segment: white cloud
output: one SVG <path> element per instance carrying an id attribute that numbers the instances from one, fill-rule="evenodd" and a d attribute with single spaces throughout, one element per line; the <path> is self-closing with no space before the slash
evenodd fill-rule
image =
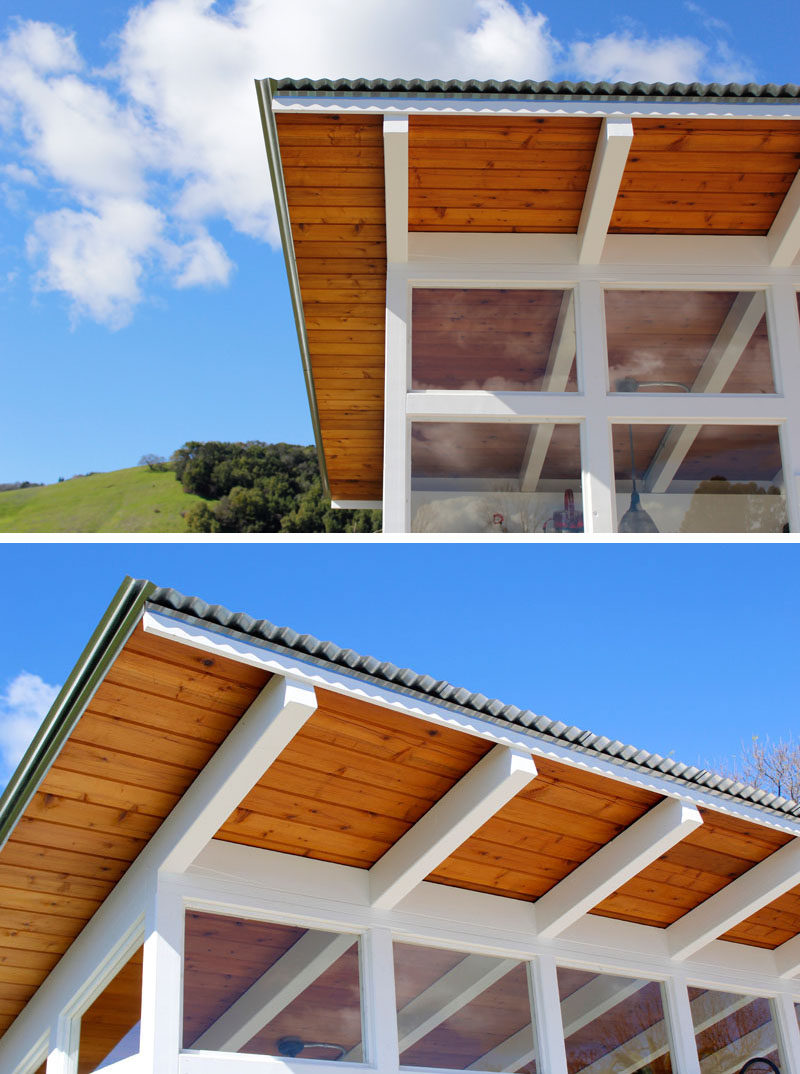
<path id="1" fill-rule="evenodd" d="M 6 779 L 16 766 L 27 748 L 40 724 L 56 697 L 59 687 L 44 682 L 40 676 L 22 670 L 9 684 L 4 693 L 0 695 L 0 760 L 2 764 L 2 771 Z"/>
<path id="2" fill-rule="evenodd" d="M 382 0 L 234 0 L 221 8 L 211 0 L 146 0 L 132 9 L 114 41 L 113 61 L 100 72 L 86 67 L 73 34 L 55 25 L 18 19 L 0 46 L 0 123 L 15 154 L 16 179 L 26 178 L 30 192 L 38 182 L 39 209 L 27 242 L 38 288 L 66 294 L 75 312 L 117 328 L 129 320 L 137 304 L 147 298 L 153 277 L 179 287 L 227 283 L 233 266 L 221 244 L 210 232 L 217 220 L 256 240 L 279 243 L 253 81 L 265 75 L 545 79 L 563 76 L 596 79 L 691 81 L 743 66 L 722 40 L 709 47 L 690 37 L 649 37 L 633 25 L 593 40 L 561 43 L 552 37 L 546 16 L 528 5 L 502 0 L 411 0 L 391 5 Z M 30 207 L 31 197 L 8 204 Z"/>

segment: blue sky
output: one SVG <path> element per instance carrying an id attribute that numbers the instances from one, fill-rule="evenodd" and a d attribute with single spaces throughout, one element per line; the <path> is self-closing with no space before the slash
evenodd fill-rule
<path id="1" fill-rule="evenodd" d="M 299 543 L 278 541 L 256 545 L 66 544 L 1 546 L 4 582 L 0 594 L 0 786 L 9 777 L 11 755 L 31 734 L 58 686 L 68 674 L 126 573 L 305 632 L 638 746 L 716 768 L 756 734 L 777 739 L 796 729 L 797 649 L 800 626 L 800 584 L 795 547 L 777 545 L 537 546 Z"/>
<path id="2" fill-rule="evenodd" d="M 189 438 L 310 442 L 311 433 L 251 80 L 267 74 L 398 75 L 615 79 L 800 81 L 796 48 L 800 10 L 786 1 L 602 5 L 592 2 L 511 4 L 510 0 L 409 0 L 398 6 L 378 0 L 301 0 L 289 6 L 274 0 L 144 0 L 137 6 L 105 0 L 26 0 L 25 5 L 2 0 L 0 14 L 0 351 L 3 356 L 3 390 L 0 394 L 0 480 L 52 480 L 77 473 L 134 465 L 147 451 L 167 455 Z"/>

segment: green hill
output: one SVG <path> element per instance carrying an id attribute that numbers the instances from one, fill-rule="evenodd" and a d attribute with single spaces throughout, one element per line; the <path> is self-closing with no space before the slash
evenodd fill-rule
<path id="1" fill-rule="evenodd" d="M 77 477 L 52 485 L 0 492 L 0 532 L 116 532 L 120 533 L 151 532 L 188 532 L 181 513 L 201 497 L 185 493 L 172 470 L 160 472 L 141 467 Z"/>

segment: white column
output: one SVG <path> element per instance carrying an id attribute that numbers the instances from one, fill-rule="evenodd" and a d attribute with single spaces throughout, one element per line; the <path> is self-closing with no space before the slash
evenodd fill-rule
<path id="1" fill-rule="evenodd" d="M 773 1001 L 773 1015 L 775 1019 L 779 1046 L 779 1053 L 782 1060 L 781 1069 L 790 1074 L 800 1074 L 800 1028 L 794 998 L 783 994 L 776 997 Z"/>
<path id="2" fill-rule="evenodd" d="M 410 530 L 410 457 L 409 428 L 406 415 L 406 397 L 410 384 L 410 375 L 408 351 L 408 332 L 410 301 L 406 264 L 389 264 L 387 270 L 385 363 L 384 449 L 383 472 L 383 531 L 389 533 L 404 533 Z"/>
<path id="3" fill-rule="evenodd" d="M 586 533 L 611 533 L 614 528 L 614 480 L 611 430 L 606 417 L 607 378 L 606 337 L 603 289 L 595 281 L 584 281 L 576 286 L 576 329 L 579 379 L 586 401 L 586 418 L 581 430 L 582 471 L 584 526 Z"/>
<path id="4" fill-rule="evenodd" d="M 389 928 L 376 927 L 367 931 L 361 938 L 361 962 L 363 1009 L 362 1020 L 364 1027 L 367 1061 L 382 1074 L 392 1074 L 398 1070 L 399 1062 L 392 934 Z"/>
<path id="5" fill-rule="evenodd" d="M 800 324 L 798 320 L 797 292 L 793 285 L 786 283 L 771 285 L 767 290 L 767 311 L 769 336 L 778 390 L 782 392 L 788 404 L 789 420 L 782 425 L 780 431 L 780 440 L 789 524 L 791 532 L 800 532 Z"/>
<path id="6" fill-rule="evenodd" d="M 529 992 L 532 1003 L 532 1021 L 537 1059 L 537 1071 L 541 1074 L 567 1074 L 567 1064 L 555 959 L 550 955 L 542 955 L 528 963 Z"/>
<path id="7" fill-rule="evenodd" d="M 162 881 L 153 892 L 146 918 L 142 984 L 142 1005 L 140 1035 L 140 1069 L 143 1074 L 178 1074 L 179 1053 L 182 1041 L 182 972 L 184 933 L 184 910 L 182 898 Z"/>
<path id="8" fill-rule="evenodd" d="M 682 976 L 669 976 L 662 985 L 662 998 L 675 1074 L 700 1074 L 700 1065 L 696 1046 L 694 1026 L 686 981 Z"/>

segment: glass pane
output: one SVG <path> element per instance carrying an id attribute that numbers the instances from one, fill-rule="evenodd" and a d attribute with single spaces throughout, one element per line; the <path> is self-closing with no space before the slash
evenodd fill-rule
<path id="1" fill-rule="evenodd" d="M 618 526 L 619 532 L 746 532 L 781 533 L 787 528 L 786 502 L 778 431 L 777 427 L 701 425 L 618 425 L 613 427 L 613 438 Z"/>
<path id="2" fill-rule="evenodd" d="M 744 1063 L 755 1057 L 766 1058 L 780 1066 L 776 1033 L 769 1000 L 689 987 L 689 995 L 702 1074 L 727 1074 L 739 1071 Z M 753 1074 L 769 1074 L 769 1067 L 765 1064 L 751 1067 Z"/>
<path id="3" fill-rule="evenodd" d="M 553 290 L 415 289 L 412 296 L 412 389 L 479 389 L 495 391 L 529 390 L 557 392 L 576 391 L 574 306 L 572 292 Z"/>
<path id="4" fill-rule="evenodd" d="M 579 426 L 571 425 L 464 422 L 420 422 L 413 424 L 411 454 L 412 530 L 420 532 L 543 533 L 582 531 L 580 437 Z"/>
<path id="5" fill-rule="evenodd" d="M 78 1074 L 88 1074 L 102 1070 L 116 1061 L 138 1054 L 142 988 L 142 970 L 143 948 L 140 947 L 83 1015 L 80 1024 Z"/>
<path id="6" fill-rule="evenodd" d="M 358 939 L 354 936 L 192 911 L 186 913 L 183 1035 L 184 1047 L 309 1059 L 363 1061 Z"/>
<path id="7" fill-rule="evenodd" d="M 610 391 L 689 391 L 713 393 L 775 393 L 763 292 L 649 291 L 607 291 L 605 297 Z"/>
<path id="8" fill-rule="evenodd" d="M 571 969 L 558 968 L 558 980 L 569 1074 L 631 1074 L 643 1070 L 651 1074 L 671 1074 L 672 1066 L 660 984 L 642 979 L 637 980 Z"/>
<path id="9" fill-rule="evenodd" d="M 394 943 L 395 983 L 398 1014 L 398 1036 L 401 1065 L 465 1070 L 469 1068 L 492 1071 L 535 1071 L 534 1042 L 526 965 L 518 962 L 400 943 Z"/>

